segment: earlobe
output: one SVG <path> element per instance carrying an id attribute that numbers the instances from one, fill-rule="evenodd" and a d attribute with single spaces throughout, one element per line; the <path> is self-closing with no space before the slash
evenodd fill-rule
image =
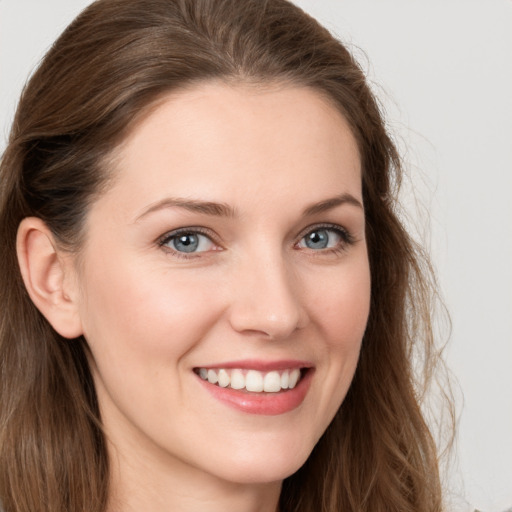
<path id="1" fill-rule="evenodd" d="M 72 271 L 70 259 L 65 257 L 57 248 L 52 233 L 41 219 L 34 217 L 27 217 L 20 223 L 17 236 L 17 254 L 20 268 L 24 283 L 30 297 L 34 304 L 58 333 L 67 338 L 76 338 L 82 334 L 82 329 L 76 295 L 70 284 Z"/>

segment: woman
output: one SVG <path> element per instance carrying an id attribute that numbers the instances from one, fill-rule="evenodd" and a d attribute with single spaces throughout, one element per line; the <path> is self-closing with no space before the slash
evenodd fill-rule
<path id="1" fill-rule="evenodd" d="M 24 91 L 2 163 L 0 214 L 2 256 L 0 497 L 5 511 L 254 510 L 266 511 L 363 510 L 433 511 L 442 509 L 436 450 L 418 404 L 419 391 L 412 369 L 412 354 L 421 353 L 427 378 L 435 358 L 429 316 L 430 286 L 419 253 L 396 217 L 394 193 L 400 181 L 400 161 L 363 74 L 345 48 L 324 29 L 292 4 L 279 0 L 99 0 L 82 13 L 53 46 Z"/>

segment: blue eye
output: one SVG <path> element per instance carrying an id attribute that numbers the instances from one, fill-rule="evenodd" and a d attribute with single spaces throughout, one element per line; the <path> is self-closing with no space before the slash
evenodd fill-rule
<path id="1" fill-rule="evenodd" d="M 197 232 L 191 231 L 182 231 L 166 237 L 161 243 L 162 246 L 166 246 L 177 252 L 184 253 L 193 253 L 209 251 L 214 249 L 215 245 L 213 241 L 207 236 Z"/>
<path id="2" fill-rule="evenodd" d="M 299 247 L 315 250 L 319 250 L 335 248 L 342 242 L 342 235 L 339 230 L 332 228 L 318 228 L 311 231 L 304 236 L 299 243 Z"/>

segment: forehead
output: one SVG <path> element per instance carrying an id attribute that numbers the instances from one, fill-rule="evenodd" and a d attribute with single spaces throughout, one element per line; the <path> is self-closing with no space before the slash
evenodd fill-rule
<path id="1" fill-rule="evenodd" d="M 170 193 L 174 195 L 224 196 L 211 198 L 217 200 L 243 199 L 245 189 L 263 193 L 275 199 L 285 190 L 293 188 L 298 195 L 308 191 L 312 194 L 325 195 L 331 189 L 352 189 L 339 191 L 360 195 L 360 161 L 356 142 L 345 119 L 332 103 L 318 92 L 309 88 L 284 84 L 259 86 L 242 84 L 232 85 L 214 82 L 201 84 L 161 97 L 132 128 L 114 154 L 114 189 L 133 185 L 136 189 L 137 201 L 146 196 Z"/>

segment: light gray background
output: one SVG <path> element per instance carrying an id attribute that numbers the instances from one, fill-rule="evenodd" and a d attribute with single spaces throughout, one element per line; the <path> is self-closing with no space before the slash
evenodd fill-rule
<path id="1" fill-rule="evenodd" d="M 511 238 L 512 146 L 512 0 L 296 0 L 299 4 L 352 46 L 375 85 L 375 90 L 386 107 L 390 126 L 399 140 L 426 216 L 419 216 L 420 222 L 429 220 L 432 234 L 432 251 L 444 297 L 452 318 L 453 330 L 447 353 L 448 362 L 460 385 L 464 398 L 458 397 L 460 419 L 457 463 L 452 466 L 445 480 L 456 496 L 465 496 L 466 500 L 483 511 L 496 512 L 512 506 L 512 243 Z M 17 99 L 26 77 L 51 43 L 76 14 L 91 2 L 84 0 L 0 0 L 0 152 L 4 146 Z M 408 194 L 403 200 L 412 207 L 415 203 Z"/>

